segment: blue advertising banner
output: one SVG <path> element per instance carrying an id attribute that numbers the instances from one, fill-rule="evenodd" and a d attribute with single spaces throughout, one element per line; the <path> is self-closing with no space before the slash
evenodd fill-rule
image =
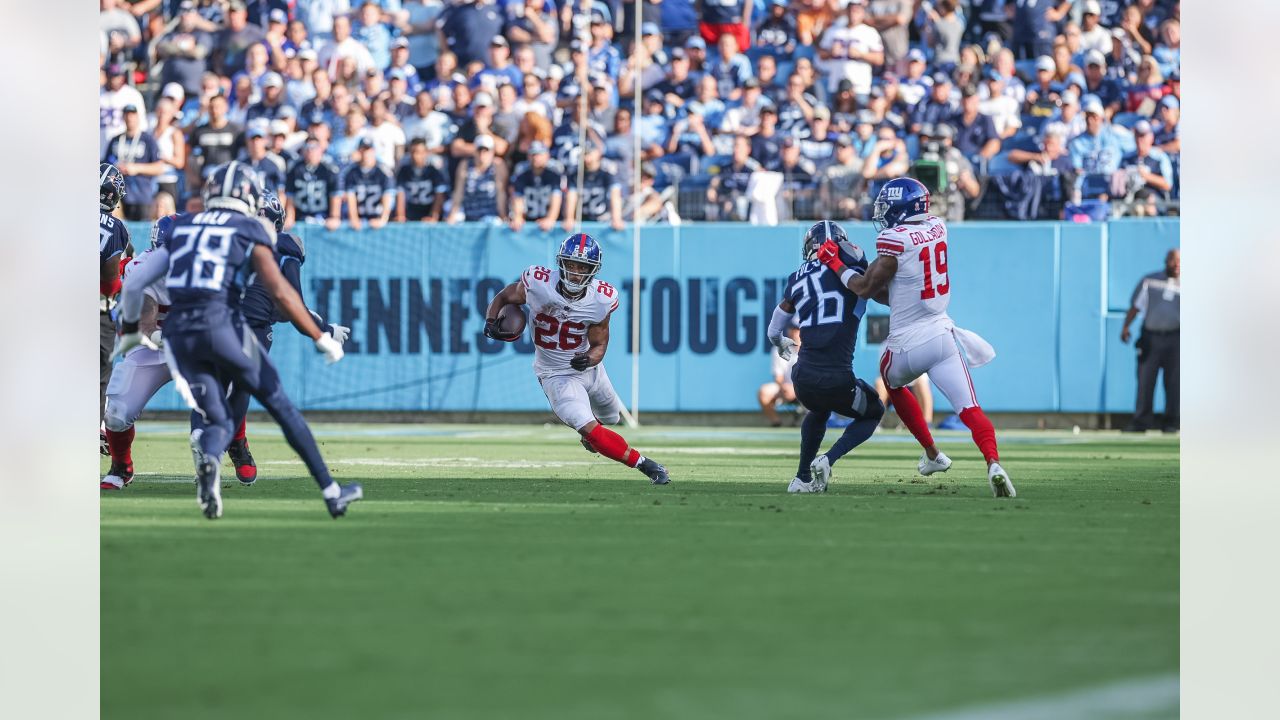
<path id="1" fill-rule="evenodd" d="M 392 225 L 377 231 L 298 229 L 307 250 L 302 275 L 306 303 L 327 319 L 353 328 L 344 361 L 327 368 L 307 341 L 286 324 L 276 325 L 272 356 L 294 401 L 303 409 L 435 411 L 546 410 L 547 404 L 531 371 L 533 345 L 528 336 L 510 344 L 483 337 L 484 311 L 491 297 L 532 264 L 551 266 L 562 233 L 519 232 L 491 225 Z M 997 360 L 973 373 L 982 404 L 990 411 L 1130 411 L 1134 392 L 1133 349 L 1119 343 L 1116 321 L 1140 275 L 1161 268 L 1164 251 L 1179 244 L 1176 220 L 1083 225 L 1056 223 L 957 223 L 950 228 L 951 313 L 957 324 L 983 335 L 997 348 Z M 768 227 L 734 224 L 644 227 L 641 239 L 639 288 L 632 283 L 633 233 L 589 225 L 584 229 L 600 239 L 606 253 L 600 277 L 619 288 L 623 297 L 611 323 L 612 338 L 605 364 L 622 399 L 631 398 L 631 312 L 637 293 L 640 307 L 640 410 L 645 411 L 738 411 L 755 409 L 755 389 L 769 377 L 770 357 L 765 332 L 786 276 L 799 266 L 803 225 Z M 855 373 L 870 378 L 876 374 L 881 347 L 867 343 L 864 329 L 855 356 Z M 870 249 L 875 233 L 869 224 L 848 224 L 851 239 Z M 182 409 L 178 394 L 167 388 L 152 401 L 152 409 Z M 872 302 L 866 317 L 886 316 L 889 310 Z M 147 227 L 131 226 L 134 238 L 149 237 Z"/>

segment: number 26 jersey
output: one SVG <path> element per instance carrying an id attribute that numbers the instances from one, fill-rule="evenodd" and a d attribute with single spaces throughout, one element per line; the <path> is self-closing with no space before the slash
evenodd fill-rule
<path id="1" fill-rule="evenodd" d="M 923 221 L 887 228 L 876 237 L 877 255 L 896 257 L 899 267 L 888 288 L 890 304 L 890 332 L 885 344 L 890 350 L 899 351 L 909 349 L 950 330 L 954 326 L 947 312 L 950 298 L 948 263 L 947 231 L 944 220 L 931 215 Z"/>
<path id="2" fill-rule="evenodd" d="M 581 298 L 574 300 L 563 296 L 558 289 L 560 270 L 531 265 L 522 275 L 520 281 L 526 290 L 527 319 L 535 346 L 534 361 L 535 375 L 540 378 L 579 373 L 568 365 L 573 356 L 590 348 L 586 336 L 588 327 L 603 322 L 618 306 L 618 292 L 613 286 L 599 279 L 594 279 Z"/>

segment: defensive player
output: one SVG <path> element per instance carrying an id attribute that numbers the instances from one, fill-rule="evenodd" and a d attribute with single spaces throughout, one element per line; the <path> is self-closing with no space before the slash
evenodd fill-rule
<path id="1" fill-rule="evenodd" d="M 116 297 L 120 287 L 120 271 L 122 258 L 131 254 L 129 233 L 123 221 L 111 215 L 126 194 L 124 176 L 118 168 L 108 163 L 100 163 L 100 414 L 102 419 L 105 412 L 107 387 L 113 371 L 111 356 L 116 334 L 116 328 L 112 313 Z M 100 450 L 103 455 L 110 454 L 104 428 L 100 433 Z"/>
<path id="2" fill-rule="evenodd" d="M 809 411 L 801 424 L 801 449 L 797 474 L 786 490 L 790 493 L 826 492 L 834 463 L 873 435 L 885 411 L 873 387 L 852 374 L 852 360 L 860 322 L 866 308 L 866 299 L 852 292 L 816 258 L 819 247 L 829 243 L 838 248 L 837 252 L 855 273 L 865 271 L 867 264 L 861 250 L 849 242 L 844 229 L 830 220 L 813 225 L 805 235 L 803 246 L 804 265 L 789 276 L 782 300 L 774 311 L 767 334 L 784 359 L 789 357 L 795 344 L 785 332 L 793 317 L 800 330 L 801 342 L 798 359 L 792 370 L 792 380 L 797 398 Z M 827 453 L 817 456 L 832 412 L 853 419 Z"/>
<path id="3" fill-rule="evenodd" d="M 99 483 L 102 490 L 120 489 L 132 483 L 134 473 L 131 450 L 135 435 L 134 424 L 149 400 L 172 379 L 162 351 L 152 347 L 138 346 L 127 352 L 114 369 L 106 391 L 105 430 L 111 461 L 109 472 Z M 142 288 L 143 298 L 138 330 L 157 346 L 162 343 L 161 330 L 170 305 L 169 296 L 164 282 L 162 278 Z M 152 228 L 151 247 L 126 266 L 125 277 L 135 268 L 149 260 L 149 256 L 167 243 L 177 214 L 159 219 Z"/>
<path id="4" fill-rule="evenodd" d="M 595 278 L 602 264 L 602 249 L 592 236 L 580 233 L 569 236 L 561 245 L 555 270 L 533 265 L 524 272 L 519 280 L 503 289 L 488 305 L 484 334 L 495 339 L 512 342 L 517 336 L 505 335 L 497 320 L 500 312 L 508 305 L 528 306 L 535 347 L 534 371 L 557 417 L 580 433 L 584 447 L 640 471 L 658 486 L 670 482 L 665 467 L 632 449 L 624 438 L 604 426 L 619 422 L 621 402 L 613 388 L 602 363 L 609 341 L 609 320 L 619 301 L 617 290 L 611 285 Z"/>
<path id="5" fill-rule="evenodd" d="M 977 365 L 989 361 L 995 352 L 977 335 L 956 328 L 947 312 L 950 296 L 946 223 L 940 218 L 929 214 L 929 190 L 913 178 L 897 178 L 884 185 L 873 206 L 873 220 L 879 231 L 876 242 L 878 257 L 863 274 L 842 261 L 837 243 L 824 241 L 817 258 L 838 274 L 847 288 L 862 297 L 877 297 L 887 289 L 890 308 L 890 330 L 881 360 L 881 371 L 898 414 L 926 452 L 917 465 L 922 476 L 949 469 L 952 461 L 938 450 L 917 403 L 907 386 L 922 374 L 928 373 L 966 425 L 988 464 L 988 482 L 995 497 L 1015 497 L 1017 492 L 999 461 L 995 430 L 978 403 L 964 354 Z"/>
<path id="6" fill-rule="evenodd" d="M 305 259 L 305 250 L 301 238 L 283 231 L 285 211 L 275 193 L 264 188 L 259 214 L 274 226 L 275 232 L 275 260 L 282 274 L 298 295 L 302 297 L 300 271 Z M 273 324 L 288 321 L 278 310 L 271 293 L 259 277 L 246 288 L 241 303 L 242 312 L 249 328 L 256 337 L 263 351 L 269 353 L 273 342 Z M 256 464 L 248 447 L 245 418 L 249 397 L 246 393 L 233 393 L 232 416 L 238 419 L 236 432 L 228 450 L 228 455 L 234 464 L 237 478 L 242 485 L 252 485 L 257 478 Z M 317 313 L 309 310 L 312 319 L 342 346 L 351 333 L 348 327 L 326 323 Z"/>
<path id="7" fill-rule="evenodd" d="M 122 332 L 116 352 L 121 355 L 139 344 L 155 347 L 139 330 L 142 289 L 163 275 L 172 303 L 163 332 L 165 355 L 176 385 L 200 416 L 201 427 L 192 433 L 198 503 L 206 519 L 222 517 L 219 465 L 235 429 L 228 396 L 228 384 L 257 398 L 280 425 L 290 446 L 300 455 L 321 490 L 332 517 L 342 516 L 350 503 L 363 498 L 359 484 L 339 485 L 330 475 L 307 424 L 283 391 L 276 370 L 247 326 L 238 306 L 247 275 L 256 271 L 286 317 L 313 340 L 328 362 L 337 362 L 344 355 L 340 344 L 318 327 L 276 265 L 273 252 L 274 234 L 257 214 L 260 194 L 254 173 L 245 165 L 234 161 L 212 172 L 204 189 L 204 211 L 178 215 L 167 247 L 155 248 L 149 259 L 131 271 L 123 287 L 121 306 Z"/>

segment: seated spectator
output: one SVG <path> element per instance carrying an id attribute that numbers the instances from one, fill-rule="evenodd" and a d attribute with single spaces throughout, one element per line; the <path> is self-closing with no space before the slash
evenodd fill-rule
<path id="1" fill-rule="evenodd" d="M 1112 34 L 1109 29 L 1101 25 L 1101 7 L 1097 0 L 1086 0 L 1083 6 L 1080 34 L 1081 49 L 1086 53 L 1091 50 L 1095 50 L 1106 55 L 1111 52 Z"/>
<path id="2" fill-rule="evenodd" d="M 495 141 L 492 135 L 482 134 L 474 139 L 474 155 L 464 158 L 458 163 L 453 190 L 449 223 L 468 222 L 494 222 L 505 221 L 507 216 L 507 173 L 506 164 L 495 160 Z"/>
<path id="3" fill-rule="evenodd" d="M 897 136 L 893 127 L 888 125 L 881 125 L 877 131 L 877 141 L 863 164 L 862 177 L 869 183 L 868 192 L 872 197 L 878 195 L 880 188 L 891 179 L 905 175 L 910 167 L 910 159 L 904 143 Z"/>
<path id="4" fill-rule="evenodd" d="M 957 0 L 939 0 L 933 6 L 923 5 L 926 17 L 923 35 L 926 43 L 933 53 L 933 62 L 937 67 L 947 68 L 957 65 L 960 61 L 960 49 L 965 27 L 964 20 L 957 11 Z"/>
<path id="5" fill-rule="evenodd" d="M 580 202 L 582 222 L 609 222 L 613 230 L 622 230 L 624 226 L 622 215 L 622 192 L 620 183 L 615 175 L 602 167 L 603 149 L 600 142 L 590 141 L 585 146 L 583 159 L 584 167 L 581 191 L 574 182 L 567 182 L 568 187 L 565 205 L 563 230 L 573 232 Z"/>
<path id="6" fill-rule="evenodd" d="M 1036 108 L 1049 108 L 1056 107 L 1056 101 L 1060 99 L 1060 86 L 1054 80 L 1055 65 L 1053 59 L 1048 56 L 1041 56 L 1035 60 L 1035 80 L 1026 89 L 1023 109 L 1027 113 L 1034 115 L 1043 115 L 1052 113 L 1038 113 Z"/>
<path id="7" fill-rule="evenodd" d="M 728 101 L 736 101 L 740 99 L 743 86 L 753 75 L 751 64 L 747 57 L 739 51 L 739 47 L 733 34 L 725 33 L 720 36 L 717 45 L 718 52 L 708 60 L 706 74 L 716 79 L 719 98 Z"/>
<path id="8" fill-rule="evenodd" d="M 876 134 L 876 128 L 879 121 L 875 113 L 870 110 L 863 110 L 858 113 L 854 126 L 854 133 L 851 137 L 851 143 L 856 155 L 864 160 L 870 156 L 879 140 Z"/>
<path id="9" fill-rule="evenodd" d="M 518 171 L 512 183 L 512 199 L 510 219 L 510 226 L 513 231 L 520 231 L 527 221 L 533 221 L 542 232 L 551 232 L 561 214 L 564 192 L 565 178 L 550 166 L 550 152 L 546 144 L 535 140 L 528 148 L 529 165 L 522 171 Z"/>
<path id="10" fill-rule="evenodd" d="M 698 84 L 698 90 L 695 99 L 685 105 L 687 112 L 692 113 L 696 110 L 705 120 L 707 127 L 713 129 L 718 129 L 723 121 L 726 106 L 718 92 L 718 83 L 712 74 L 704 74 Z"/>
<path id="11" fill-rule="evenodd" d="M 565 167 L 577 165 L 581 138 L 585 135 L 587 141 L 603 144 L 606 134 L 605 129 L 590 122 L 585 118 L 585 108 L 575 103 L 565 114 L 565 121 L 555 128 L 552 138 L 551 150 L 553 159 L 559 162 Z"/>
<path id="12" fill-rule="evenodd" d="M 352 230 L 361 230 L 366 221 L 372 229 L 379 229 L 389 221 L 393 208 L 396 190 L 393 178 L 388 171 L 378 164 L 372 140 L 364 136 L 358 143 L 356 151 L 356 161 L 347 167 L 340 176 L 340 189 L 346 200 L 347 220 Z"/>
<path id="13" fill-rule="evenodd" d="M 1084 176 L 1084 198 L 1107 195 L 1111 176 L 1119 167 L 1121 159 L 1120 145 L 1108 125 L 1104 107 L 1098 98 L 1089 95 L 1083 102 L 1086 130 L 1072 139 L 1068 145 L 1074 168 Z"/>
<path id="14" fill-rule="evenodd" d="M 138 107 L 128 104 L 123 110 L 124 131 L 109 141 L 101 162 L 114 164 L 125 177 L 126 193 L 122 202 L 124 219 L 132 221 L 150 220 L 151 205 L 158 189 L 157 178 L 166 171 L 156 139 L 145 128 L 145 122 Z"/>
<path id="15" fill-rule="evenodd" d="M 245 122 L 247 124 L 260 120 L 270 121 L 279 118 L 281 111 L 285 108 L 284 83 L 283 79 L 278 73 L 270 72 L 264 75 L 260 83 L 261 91 L 261 100 L 247 108 Z"/>
<path id="16" fill-rule="evenodd" d="M 516 86 L 504 83 L 499 85 L 497 91 L 497 105 L 494 115 L 493 126 L 495 135 L 510 142 L 515 139 L 523 114 L 516 111 L 517 93 Z"/>
<path id="17" fill-rule="evenodd" d="M 338 170 L 324 157 L 324 145 L 317 139 L 309 137 L 303 146 L 301 160 L 289 168 L 286 178 L 285 213 L 285 227 L 290 228 L 300 221 L 306 223 L 323 222 L 328 230 L 337 230 L 341 221 L 342 190 Z"/>
<path id="18" fill-rule="evenodd" d="M 698 83 L 689 73 L 690 64 L 688 56 L 683 48 L 677 48 L 671 50 L 671 63 L 666 79 L 658 84 L 655 89 L 661 93 L 667 105 L 675 110 L 683 108 L 686 102 L 692 100 L 697 93 Z"/>
<path id="19" fill-rule="evenodd" d="M 751 138 L 751 155 L 762 167 L 769 167 L 780 160 L 783 136 L 778 129 L 778 112 L 773 106 L 767 106 L 761 109 L 761 120 L 759 129 Z"/>
<path id="20" fill-rule="evenodd" d="M 798 138 L 793 136 L 787 136 L 783 139 L 780 159 L 772 165 L 765 168 L 770 171 L 781 173 L 783 177 L 779 199 L 790 212 L 791 217 L 808 217 L 813 215 L 815 210 L 817 184 L 816 177 L 816 168 L 813 163 L 801 155 L 800 142 Z"/>
<path id="21" fill-rule="evenodd" d="M 716 155 L 712 132 L 702 113 L 702 106 L 697 103 L 691 103 L 686 116 L 673 124 L 666 148 L 666 153 L 687 164 L 689 171 L 696 173 L 701 166 L 701 162 L 704 158 Z"/>
<path id="22" fill-rule="evenodd" d="M 422 138 L 415 138 L 409 145 L 409 160 L 400 167 L 396 174 L 397 198 L 395 216 L 397 223 L 412 222 L 435 223 L 441 219 L 444 201 L 450 190 L 448 180 L 440 170 L 429 162 L 430 157 L 426 143 Z"/>
<path id="23" fill-rule="evenodd" d="M 391 62 L 385 74 L 389 85 L 397 73 L 406 82 L 405 95 L 415 96 L 425 87 L 417 68 L 410 61 L 410 50 L 408 38 L 401 37 L 392 42 L 391 49 Z"/>
<path id="24" fill-rule="evenodd" d="M 1176 19 L 1167 19 L 1159 25 L 1159 39 L 1152 51 L 1152 55 L 1159 64 L 1162 74 L 1167 76 L 1180 70 L 1180 22 Z"/>
<path id="25" fill-rule="evenodd" d="M 1014 164 L 1024 166 L 1032 173 L 1046 179 L 1046 185 L 1041 185 L 1042 198 L 1064 202 L 1072 201 L 1077 181 L 1077 171 L 1067 150 L 1067 137 L 1062 127 L 1048 127 L 1041 133 L 1036 150 L 1029 150 L 1016 148 L 1010 151 L 1007 159 Z"/>
<path id="26" fill-rule="evenodd" d="M 792 73 L 787 82 L 787 97 L 778 107 L 778 119 L 780 131 L 784 134 L 794 134 L 802 130 L 812 119 L 815 106 L 819 104 L 817 98 L 805 90 L 805 83 L 803 77 L 798 73 Z"/>
<path id="27" fill-rule="evenodd" d="M 1145 116 L 1150 117 L 1154 115 L 1159 101 L 1167 92 L 1164 78 L 1157 62 L 1153 57 L 1148 55 L 1143 58 L 1138 67 L 1136 78 L 1128 89 L 1125 110 Z"/>
<path id="28" fill-rule="evenodd" d="M 1085 131 L 1085 119 L 1080 110 L 1080 101 L 1075 89 L 1062 91 L 1060 104 L 1055 114 L 1045 123 L 1041 127 L 1041 134 L 1048 132 L 1056 132 L 1062 135 L 1064 142 Z"/>
<path id="29" fill-rule="evenodd" d="M 1123 89 L 1135 76 L 1143 55 L 1140 51 L 1119 28 L 1112 31 L 1112 43 L 1108 54 L 1108 65 L 1106 76 L 1114 81 Z"/>
<path id="30" fill-rule="evenodd" d="M 1071 75 L 1076 74 L 1083 76 L 1083 69 L 1074 61 L 1072 52 L 1063 37 L 1059 35 L 1059 40 L 1054 42 L 1052 55 L 1055 67 L 1053 81 L 1060 83 L 1065 83 Z"/>
<path id="31" fill-rule="evenodd" d="M 360 107 L 352 105 L 349 109 L 347 114 L 343 134 L 331 140 L 327 152 L 330 159 L 340 167 L 344 168 L 355 159 L 360 141 L 366 138 L 364 131 L 367 123 L 366 117 Z"/>
<path id="32" fill-rule="evenodd" d="M 885 48 L 879 32 L 864 22 L 866 15 L 866 0 L 849 0 L 842 18 L 838 19 L 822 36 L 819 53 L 830 92 L 834 92 L 841 79 L 849 79 L 853 84 L 855 93 L 861 98 L 870 93 L 873 67 L 885 64 Z"/>
<path id="33" fill-rule="evenodd" d="M 1101 102 L 1108 120 L 1123 106 L 1124 94 L 1118 83 L 1111 79 L 1105 77 L 1106 61 L 1103 54 L 1095 50 L 1091 50 L 1086 54 L 1084 78 L 1086 82 L 1083 94 L 1091 94 L 1097 97 Z"/>
<path id="34" fill-rule="evenodd" d="M 958 113 L 959 109 L 952 99 L 952 87 L 949 77 L 944 73 L 936 73 L 933 78 L 933 83 L 928 96 L 924 101 L 917 104 L 911 117 L 910 124 L 911 133 L 919 132 L 920 127 L 925 124 L 936 124 L 950 122 Z"/>
<path id="35" fill-rule="evenodd" d="M 711 219 L 723 221 L 743 221 L 748 219 L 750 201 L 747 195 L 747 190 L 752 174 L 761 169 L 761 165 L 752 155 L 752 139 L 741 135 L 734 138 L 730 163 L 720 167 L 717 173 L 713 175 L 707 189 L 706 197 L 711 210 Z"/>
<path id="36" fill-rule="evenodd" d="M 925 74 L 927 67 L 924 53 L 918 49 L 912 49 L 906 55 L 906 73 L 899 85 L 899 96 L 906 107 L 913 109 L 927 96 L 933 84 L 933 80 Z"/>
<path id="37" fill-rule="evenodd" d="M 762 55 L 757 60 L 756 74 L 764 96 L 772 102 L 775 106 L 786 100 L 787 88 L 778 82 L 777 73 L 777 61 L 772 55 Z"/>
<path id="38" fill-rule="evenodd" d="M 532 148 L 537 142 L 551 148 L 553 133 L 553 127 L 544 115 L 532 112 L 527 112 L 521 122 L 514 142 L 508 151 L 507 158 L 513 166 L 529 159 Z"/>
<path id="39" fill-rule="evenodd" d="M 591 82 L 590 92 L 588 99 L 589 117 L 592 122 L 606 128 L 611 128 L 614 124 L 614 116 L 618 109 L 618 105 L 614 101 L 612 95 L 613 88 L 607 79 L 602 76 L 596 76 Z"/>
<path id="40" fill-rule="evenodd" d="M 629 198 L 626 203 L 625 217 L 634 221 L 654 223 L 664 223 L 679 222 L 674 203 L 667 199 L 667 195 L 673 192 L 675 188 L 670 188 L 664 193 L 657 190 L 655 185 L 658 172 L 656 166 L 649 161 L 641 164 L 641 182 L 639 194 L 640 201 L 638 209 L 634 208 L 633 201 Z"/>
<path id="41" fill-rule="evenodd" d="M 771 352 L 771 370 L 773 380 L 760 386 L 758 393 L 758 399 L 762 412 L 771 427 L 782 427 L 782 420 L 777 411 L 778 405 L 797 403 L 794 387 L 791 381 L 791 370 L 798 358 L 798 351 L 801 341 L 799 328 L 791 325 L 787 330 L 787 334 L 795 344 L 790 360 L 783 360 L 775 347 Z"/>
<path id="42" fill-rule="evenodd" d="M 742 95 L 739 101 L 726 111 L 720 130 L 727 133 L 752 135 L 756 133 L 759 128 L 761 110 L 772 103 L 763 96 L 758 81 L 754 78 L 749 78 L 742 89 Z"/>
<path id="43" fill-rule="evenodd" d="M 1141 201 L 1144 206 L 1147 199 L 1168 200 L 1174 179 L 1172 164 L 1169 157 L 1159 148 L 1154 146 L 1154 132 L 1149 122 L 1142 120 L 1135 124 L 1133 130 L 1136 147 L 1135 151 L 1124 157 L 1120 165 L 1128 173 L 1132 199 Z"/>
<path id="44" fill-rule="evenodd" d="M 482 92 L 475 95 L 475 100 L 471 102 L 473 114 L 470 118 L 461 123 L 450 145 L 450 155 L 455 158 L 468 158 L 476 156 L 479 148 L 475 143 L 479 137 L 490 137 L 489 141 L 496 155 L 504 155 L 507 151 L 509 143 L 505 138 L 497 137 L 494 131 L 495 103 L 487 93 Z"/>
<path id="45" fill-rule="evenodd" d="M 522 116 L 529 112 L 535 112 L 549 119 L 553 116 L 555 100 L 553 95 L 545 91 L 544 86 L 545 74 L 539 69 L 535 69 L 535 72 L 525 75 L 520 98 L 515 102 L 515 111 Z"/>
<path id="46" fill-rule="evenodd" d="M 1166 96 L 1160 100 L 1157 112 L 1157 120 L 1153 125 L 1156 145 L 1167 154 L 1175 157 L 1180 154 L 1180 104 L 1178 98 L 1171 96 Z"/>
<path id="47" fill-rule="evenodd" d="M 669 122 L 665 114 L 665 105 L 662 92 L 656 89 L 648 92 L 643 105 L 643 113 L 635 128 L 640 134 L 640 143 L 642 152 L 647 159 L 659 158 L 664 152 L 663 147 L 669 134 Z"/>
<path id="48" fill-rule="evenodd" d="M 832 125 L 834 131 L 847 133 L 852 130 L 859 107 L 851 82 L 844 80 L 837 86 L 837 93 L 829 99 L 829 105 L 832 112 Z"/>
<path id="49" fill-rule="evenodd" d="M 1003 49 L 996 53 L 991 67 L 1000 77 L 1002 81 L 1001 90 L 1003 95 L 1010 97 L 1020 106 L 1025 101 L 1026 88 L 1021 79 L 1017 76 L 1014 54 L 1009 49 Z M 985 88 L 980 87 L 980 94 Z"/>
<path id="50" fill-rule="evenodd" d="M 969 161 L 980 168 L 985 167 L 985 161 L 993 157 L 999 152 L 1001 145 L 1001 138 L 991 118 L 980 112 L 980 103 L 976 89 L 966 88 L 962 91 L 961 112 L 952 123 L 956 130 L 955 145 Z"/>
<path id="51" fill-rule="evenodd" d="M 1123 9 L 1116 29 L 1125 40 L 1126 44 L 1133 46 L 1140 55 L 1147 55 L 1152 53 L 1153 46 L 1147 29 L 1142 21 L 1142 10 L 1134 5 L 1128 5 Z"/>
<path id="52" fill-rule="evenodd" d="M 278 196 L 285 194 L 284 184 L 285 160 L 270 149 L 270 124 L 265 121 L 257 121 L 250 125 L 246 133 L 245 147 L 240 159 L 255 170 L 263 187 L 274 190 Z"/>
<path id="53" fill-rule="evenodd" d="M 706 43 L 701 36 L 693 36 L 688 39 L 685 46 L 685 51 L 688 56 L 690 63 L 690 74 L 699 77 L 705 72 L 705 67 L 707 60 L 707 48 Z"/>
<path id="54" fill-rule="evenodd" d="M 280 46 L 283 53 L 288 57 L 294 57 L 308 51 L 314 54 L 318 46 L 309 37 L 309 32 L 306 23 L 300 19 L 295 19 L 287 23 L 284 39 Z M 312 57 L 313 62 L 317 58 Z M 287 19 L 287 12 L 284 17 Z"/>
<path id="55" fill-rule="evenodd" d="M 491 78 L 494 84 L 509 83 L 518 87 L 523 83 L 523 74 L 510 61 L 511 52 L 508 41 L 501 35 L 497 35 L 490 41 L 489 62 L 479 74 L 478 81 L 472 86 L 478 86 L 483 83 L 485 78 Z"/>
<path id="56" fill-rule="evenodd" d="M 832 161 L 835 151 L 835 138 L 830 132 L 830 112 L 827 107 L 819 105 L 815 110 L 813 118 L 807 130 L 800 135 L 800 148 L 802 157 L 810 161 L 816 170 L 821 170 Z"/>
<path id="57" fill-rule="evenodd" d="M 998 135 L 1002 138 L 1007 138 L 1015 134 L 1021 126 L 1020 103 L 1013 97 L 1003 92 L 1004 77 L 997 71 L 992 69 L 986 73 L 984 86 L 987 90 L 987 96 L 980 104 L 980 112 L 991 119 Z"/>
<path id="58" fill-rule="evenodd" d="M 756 42 L 755 47 L 763 50 L 774 56 L 789 57 L 794 53 L 798 40 L 797 22 L 788 9 L 788 0 L 768 0 L 767 4 L 768 8 L 766 16 L 756 28 Z"/>
<path id="59" fill-rule="evenodd" d="M 282 161 L 282 168 L 285 170 L 297 161 L 298 156 L 294 149 L 297 144 L 293 136 L 292 114 L 287 119 L 283 118 L 271 121 L 268 125 L 269 129 L 269 137 L 268 150 Z M 305 139 L 304 133 L 301 139 Z M 293 112 L 290 108 L 289 113 Z"/>
<path id="60" fill-rule="evenodd" d="M 881 125 L 890 125 L 897 133 L 906 132 L 908 120 L 898 109 L 893 106 L 885 91 L 885 86 L 877 85 L 872 88 L 868 102 L 867 109 L 875 115 L 877 127 Z"/>
<path id="61" fill-rule="evenodd" d="M 364 133 L 374 141 L 375 153 L 379 163 L 386 169 L 390 170 L 398 164 L 404 153 L 406 141 L 405 133 L 394 121 L 388 110 L 385 97 L 374 99 L 370 106 L 369 125 Z"/>
<path id="62" fill-rule="evenodd" d="M 414 115 L 416 103 L 414 97 L 408 93 L 408 82 L 402 72 L 392 69 L 387 81 L 388 89 L 385 99 L 389 114 L 399 125 Z"/>
<path id="63" fill-rule="evenodd" d="M 842 135 L 836 140 L 834 158 L 820 173 L 819 184 L 822 213 L 829 217 L 839 219 L 850 219 L 859 217 L 857 197 L 860 193 L 863 180 L 862 176 L 863 160 L 856 151 L 852 139 L 847 135 Z"/>

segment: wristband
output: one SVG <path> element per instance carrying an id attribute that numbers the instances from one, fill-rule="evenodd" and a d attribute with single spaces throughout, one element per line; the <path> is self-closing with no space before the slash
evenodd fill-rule
<path id="1" fill-rule="evenodd" d="M 852 278 L 859 274 L 855 269 L 846 267 L 840 274 L 840 281 L 847 287 Z"/>
<path id="2" fill-rule="evenodd" d="M 126 320 L 122 320 L 121 325 L 122 334 L 133 334 L 139 332 L 139 322 L 135 321 L 131 322 Z"/>

